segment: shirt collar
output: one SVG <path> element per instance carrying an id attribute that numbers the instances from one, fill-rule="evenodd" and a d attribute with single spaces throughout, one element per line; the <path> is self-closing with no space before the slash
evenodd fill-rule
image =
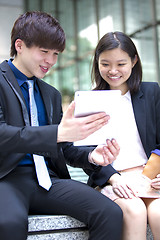
<path id="1" fill-rule="evenodd" d="M 9 59 L 8 64 L 10 67 L 16 78 L 19 85 L 20 86 L 25 82 L 28 80 L 27 76 L 25 75 L 20 71 L 16 68 L 12 62 L 12 59 Z M 32 80 L 36 81 L 36 77 L 32 77 Z"/>
<path id="2" fill-rule="evenodd" d="M 122 95 L 122 97 L 130 101 L 131 101 L 131 95 L 129 90 L 125 93 L 127 94 Z"/>

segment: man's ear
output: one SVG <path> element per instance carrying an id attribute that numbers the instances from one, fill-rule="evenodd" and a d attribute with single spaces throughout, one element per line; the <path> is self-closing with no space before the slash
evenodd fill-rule
<path id="1" fill-rule="evenodd" d="M 24 43 L 23 40 L 19 39 L 18 38 L 15 42 L 15 48 L 17 52 L 17 53 L 21 53 L 23 48 Z"/>
<path id="2" fill-rule="evenodd" d="M 132 62 L 132 69 L 134 67 L 138 60 L 137 56 L 136 54 Z"/>

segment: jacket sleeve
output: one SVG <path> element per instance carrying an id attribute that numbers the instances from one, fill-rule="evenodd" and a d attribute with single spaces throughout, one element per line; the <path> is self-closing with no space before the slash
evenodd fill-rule
<path id="1" fill-rule="evenodd" d="M 156 126 L 157 140 L 157 144 L 156 148 L 160 150 L 160 128 L 159 130 L 160 126 L 160 88 L 157 82 L 155 85 L 155 98 L 156 114 Z"/>
<path id="2" fill-rule="evenodd" d="M 17 153 L 32 153 L 30 154 L 37 152 L 50 152 L 56 154 L 57 144 L 57 126 L 59 125 L 51 125 L 36 127 L 27 126 L 19 127 L 9 125 L 5 122 L 3 112 L 1 106 L 0 107 L 0 152 Z M 47 140 L 49 139 L 53 140 L 51 141 Z"/>
<path id="3" fill-rule="evenodd" d="M 97 186 L 101 186 L 106 185 L 106 183 L 111 176 L 115 173 L 119 173 L 110 165 L 106 166 L 107 167 L 96 166 L 88 162 L 88 155 L 95 147 L 96 146 L 86 147 L 74 147 L 72 143 L 67 144 L 67 143 L 63 145 L 64 156 L 65 156 L 67 164 L 68 164 L 74 167 L 79 167 L 83 168 L 84 172 L 88 175 L 89 175 L 88 185 L 92 186 L 93 187 L 99 185 Z"/>
<path id="4" fill-rule="evenodd" d="M 102 167 L 100 166 L 96 166 L 88 161 L 88 156 L 91 151 L 93 151 L 94 147 L 87 147 L 89 146 L 84 147 L 78 146 L 74 146 L 73 143 L 63 143 L 62 145 L 61 143 L 63 150 L 64 155 L 67 164 L 73 167 L 77 167 L 85 169 L 89 169 L 93 171 L 99 170 Z"/>
<path id="5" fill-rule="evenodd" d="M 109 164 L 108 166 L 102 167 L 97 171 L 90 171 L 85 169 L 85 171 L 89 176 L 88 182 L 87 184 L 92 187 L 101 186 L 99 187 L 103 187 L 108 184 L 107 183 L 109 179 L 113 174 L 117 173 L 120 174 Z"/>

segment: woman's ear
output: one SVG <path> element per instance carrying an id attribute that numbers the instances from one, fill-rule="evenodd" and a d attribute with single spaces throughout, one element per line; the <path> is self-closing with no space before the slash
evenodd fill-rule
<path id="1" fill-rule="evenodd" d="M 15 42 L 15 48 L 17 52 L 17 53 L 21 53 L 22 52 L 23 44 L 24 44 L 23 40 L 19 39 L 18 38 Z"/>
<path id="2" fill-rule="evenodd" d="M 132 69 L 134 67 L 138 60 L 137 56 L 136 54 L 132 62 Z"/>

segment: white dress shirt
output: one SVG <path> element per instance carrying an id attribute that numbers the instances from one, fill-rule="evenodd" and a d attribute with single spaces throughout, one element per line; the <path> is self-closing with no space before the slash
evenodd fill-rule
<path id="1" fill-rule="evenodd" d="M 134 115 L 133 109 L 130 92 L 128 91 L 126 94 L 121 96 L 121 105 L 120 103 L 121 109 L 121 113 L 118 119 L 118 136 L 116 140 L 120 146 L 120 153 L 117 158 L 112 164 L 113 167 L 117 170 L 122 170 L 134 167 L 144 165 L 147 161 L 147 157 L 144 150 L 138 131 Z"/>

